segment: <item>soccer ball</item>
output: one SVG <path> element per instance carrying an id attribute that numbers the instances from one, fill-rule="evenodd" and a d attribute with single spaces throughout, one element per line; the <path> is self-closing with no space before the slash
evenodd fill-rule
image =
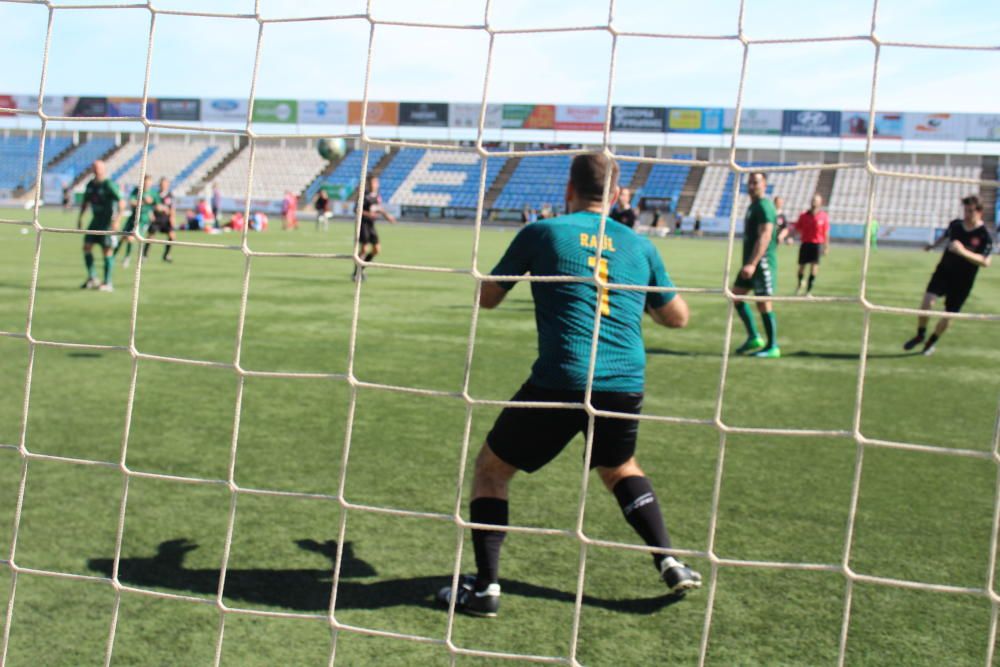
<path id="1" fill-rule="evenodd" d="M 346 144 L 343 138 L 325 138 L 318 141 L 317 148 L 319 153 L 325 160 L 332 161 L 342 158 L 346 152 Z"/>

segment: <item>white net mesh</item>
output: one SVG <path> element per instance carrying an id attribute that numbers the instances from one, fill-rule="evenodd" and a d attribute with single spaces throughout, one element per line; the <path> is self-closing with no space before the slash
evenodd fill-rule
<path id="1" fill-rule="evenodd" d="M 4 626 L 0 664 L 6 663 L 15 613 L 19 575 L 26 574 L 107 584 L 115 591 L 115 604 L 107 641 L 105 664 L 111 665 L 123 592 L 200 604 L 213 604 L 219 615 L 214 665 L 220 663 L 227 619 L 234 614 L 276 618 L 310 618 L 328 623 L 333 637 L 328 664 L 336 664 L 338 633 L 347 632 L 445 646 L 454 661 L 460 656 L 476 656 L 577 666 L 586 564 L 590 547 L 651 551 L 645 547 L 593 538 L 584 529 L 591 443 L 588 437 L 574 531 L 511 525 L 507 532 L 574 538 L 580 546 L 569 655 L 562 656 L 530 655 L 486 651 L 459 645 L 454 639 L 454 609 L 450 609 L 445 636 L 420 636 L 346 624 L 336 616 L 340 570 L 334 569 L 329 611 L 322 615 L 245 609 L 228 605 L 223 598 L 240 495 L 310 498 L 330 501 L 347 510 L 446 522 L 456 526 L 453 586 L 457 585 L 468 528 L 477 526 L 462 519 L 464 476 L 469 455 L 473 411 L 477 406 L 505 406 L 506 402 L 475 398 L 469 388 L 479 312 L 478 298 L 474 299 L 461 392 L 455 393 L 368 382 L 354 374 L 359 316 L 365 301 L 360 280 L 355 287 L 348 368 L 346 374 L 250 371 L 240 364 L 253 257 L 321 257 L 405 271 L 467 274 L 481 282 L 486 276 L 480 263 L 479 246 L 487 172 L 482 168 L 471 265 L 465 270 L 365 261 L 360 256 L 331 253 L 261 252 L 250 249 L 245 228 L 238 246 L 176 241 L 175 245 L 242 253 L 244 265 L 234 359 L 229 363 L 150 354 L 136 345 L 136 324 L 144 264 L 140 257 L 135 268 L 128 348 L 79 342 L 68 343 L 40 339 L 32 333 L 43 234 L 79 234 L 83 232 L 42 226 L 36 197 L 32 223 L 2 220 L 3 224 L 29 225 L 36 235 L 25 333 L 0 332 L 5 337 L 26 339 L 29 349 L 19 443 L 14 447 L 22 464 L 9 552 L 0 562 L 9 570 L 11 581 Z M 473 152 L 485 163 L 488 157 L 522 157 L 530 153 L 486 151 L 483 137 L 497 35 L 570 32 L 603 32 L 611 34 L 611 53 L 607 77 L 606 120 L 601 144 L 605 153 L 624 161 L 727 167 L 739 177 L 752 169 L 737 163 L 737 146 L 749 54 L 755 45 L 806 42 L 868 42 L 875 48 L 864 164 L 848 163 L 771 168 L 767 171 L 864 169 L 869 179 L 867 220 L 872 220 L 877 178 L 919 179 L 995 187 L 997 182 L 893 172 L 876 166 L 872 146 L 881 51 L 885 46 L 988 51 L 997 47 L 956 44 L 923 44 L 882 41 L 877 35 L 878 0 L 873 3 L 870 33 L 815 39 L 751 39 L 743 30 L 745 2 L 741 2 L 736 35 L 672 34 L 618 30 L 615 26 L 615 0 L 610 0 L 606 24 L 553 28 L 500 30 L 490 26 L 492 0 L 486 0 L 482 25 L 457 25 L 376 20 L 370 0 L 365 14 L 266 19 L 260 12 L 259 0 L 252 15 L 159 9 L 153 3 L 65 5 L 45 0 L 2 0 L 9 3 L 44 5 L 49 15 L 36 111 L 1 110 L 39 118 L 43 140 L 51 124 L 81 120 L 47 115 L 43 110 L 53 22 L 58 13 L 91 9 L 142 8 L 150 14 L 142 109 L 150 95 L 150 74 L 158 16 L 237 18 L 259 24 L 246 128 L 202 127 L 201 131 L 248 137 L 249 143 L 246 216 L 250 213 L 256 147 L 263 136 L 251 124 L 264 39 L 270 24 L 323 20 L 367 20 L 370 24 L 360 134 L 342 136 L 358 139 L 366 151 L 360 173 L 368 172 L 370 149 L 409 147 Z M 732 335 L 733 309 L 729 308 L 713 419 L 642 415 L 642 421 L 713 426 L 718 432 L 719 440 L 706 551 L 675 549 L 671 554 L 708 560 L 707 599 L 698 663 L 707 662 L 720 568 L 739 568 L 827 572 L 842 575 L 846 589 L 840 634 L 838 664 L 846 662 L 854 586 L 859 583 L 953 595 L 975 596 L 988 600 L 992 609 L 985 664 L 992 665 L 1000 599 L 994 587 L 998 529 L 1000 525 L 1000 469 L 998 465 L 988 569 L 981 587 L 964 587 L 865 575 L 850 567 L 865 454 L 873 447 L 1000 462 L 1000 411 L 990 452 L 870 438 L 861 431 L 861 415 L 872 314 L 881 313 L 916 316 L 924 311 L 878 305 L 867 297 L 870 242 L 867 233 L 859 297 L 812 297 L 813 305 L 834 302 L 855 304 L 864 317 L 851 430 L 737 427 L 722 420 Z M 853 479 L 842 560 L 833 563 L 777 562 L 722 558 L 715 550 L 727 439 L 733 434 L 846 438 L 857 443 Z M 742 45 L 743 58 L 729 161 L 720 162 L 616 156 L 611 149 L 611 110 L 619 38 L 637 37 L 661 40 L 723 40 Z M 489 35 L 476 147 L 465 148 L 411 141 L 379 139 L 369 135 L 366 123 L 372 62 L 380 29 L 391 26 L 478 31 Z M 381 507 L 350 502 L 345 496 L 358 391 L 367 389 L 455 399 L 465 404 L 465 423 L 453 512 L 446 514 L 412 511 L 402 507 Z M 235 476 L 245 382 L 250 377 L 331 379 L 349 384 L 350 399 L 338 490 L 335 495 L 270 491 L 238 486 Z M 239 377 L 226 479 L 212 479 L 133 471 L 127 463 L 138 367 L 142 360 L 228 369 Z M 215 600 L 151 590 L 122 582 L 119 573 L 131 482 L 137 477 L 227 488 L 230 498 L 221 571 Z M 127 351 L 133 363 L 119 461 L 99 461 L 34 453 L 25 446 L 35 355 L 40 347 Z M 23 567 L 16 562 L 28 468 L 30 461 L 48 461 L 77 466 L 99 466 L 119 471 L 122 484 L 112 574 L 107 578 Z M 719 288 L 684 288 L 682 275 L 680 293 L 700 293 L 731 301 L 732 258 L 736 244 L 737 206 L 732 207 L 723 283 Z M 144 116 L 106 120 L 142 124 L 146 130 L 139 183 L 145 173 L 151 133 L 158 129 L 191 130 L 187 125 L 153 121 Z M 596 310 L 586 408 L 591 424 L 596 416 L 627 417 L 594 409 L 590 401 L 601 314 Z M 340 512 L 337 559 L 342 558 L 349 512 Z M 646 287 L 604 284 L 594 269 L 599 298 L 606 289 L 650 291 Z M 948 314 L 953 319 L 1000 321 L 1000 314 Z M 38 154 L 36 191 L 40 193 L 45 142 Z M 553 277 L 514 276 L 509 279 L 523 282 L 567 280 Z M 582 151 L 555 151 L 529 154 L 572 155 Z M 266 134 L 266 139 L 309 136 Z M 778 302 L 803 301 L 796 297 L 777 297 Z M 359 205 L 355 225 L 362 225 Z"/>

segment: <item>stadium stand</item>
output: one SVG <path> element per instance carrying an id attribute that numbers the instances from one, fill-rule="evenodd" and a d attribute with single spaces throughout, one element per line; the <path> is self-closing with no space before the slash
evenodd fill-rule
<path id="1" fill-rule="evenodd" d="M 364 156 L 364 150 L 351 150 L 344 157 L 333 172 L 325 178 L 315 181 L 306 192 L 303 198 L 307 201 L 312 201 L 321 187 L 325 185 L 336 186 L 342 186 L 352 191 L 357 188 L 361 180 L 361 168 Z M 369 161 L 369 168 L 376 161 L 372 159 L 379 154 L 370 154 Z"/>
<path id="2" fill-rule="evenodd" d="M 427 149 L 415 149 L 403 148 L 398 151 L 380 174 L 380 191 L 384 202 L 392 202 L 397 189 L 402 185 L 412 171 L 425 155 Z"/>
<path id="3" fill-rule="evenodd" d="M 327 163 L 319 154 L 311 141 L 269 141 L 259 140 L 256 146 L 252 197 L 262 199 L 280 199 L 287 190 L 298 194 L 317 177 Z M 225 197 L 245 198 L 251 150 L 247 149 L 240 152 L 214 179 Z M 193 184 L 197 179 L 188 178 Z"/>
<path id="4" fill-rule="evenodd" d="M 706 169 L 689 215 L 702 218 L 729 218 L 735 205 L 737 219 L 741 219 L 749 203 L 749 196 L 746 191 L 745 177 L 740 184 L 739 196 L 735 196 L 734 175 L 727 167 L 711 166 Z M 791 217 L 808 208 L 812 195 L 816 192 L 819 175 L 819 170 L 784 172 L 776 171 L 768 173 L 768 186 L 767 191 L 769 197 L 782 196 L 785 201 L 785 210 Z M 740 163 L 743 167 L 758 167 L 767 174 L 768 167 L 785 166 L 793 166 L 797 163 L 758 162 Z"/>
<path id="5" fill-rule="evenodd" d="M 212 167 L 226 152 L 222 146 L 199 137 L 174 137 L 160 136 L 150 141 L 146 168 L 147 172 L 155 179 L 165 176 L 171 179 L 174 190 L 178 192 L 185 182 L 194 182 Z M 111 178 L 127 190 L 138 185 L 142 165 L 143 141 L 133 141 L 109 159 L 109 167 Z"/>
<path id="6" fill-rule="evenodd" d="M 961 198 L 976 191 L 976 187 L 963 184 L 894 177 L 879 177 L 876 181 L 874 216 L 881 226 L 945 227 L 949 221 L 962 216 Z M 869 175 L 863 168 L 843 170 L 837 175 L 828 209 L 832 220 L 843 223 L 864 224 L 868 198 Z M 983 169 L 977 166 L 918 165 L 909 164 L 879 164 L 880 168 L 899 173 L 980 179 Z"/>
<path id="7" fill-rule="evenodd" d="M 639 192 L 639 196 L 662 198 L 670 198 L 674 203 L 675 208 L 679 200 L 681 192 L 690 171 L 690 167 L 685 165 L 654 164 L 644 185 Z"/>
<path id="8" fill-rule="evenodd" d="M 396 190 L 389 201 L 396 205 L 456 207 L 473 208 L 477 206 L 482 165 L 481 157 L 475 153 L 427 150 Z M 487 159 L 486 189 L 488 190 L 506 162 L 506 158 Z"/>
<path id="9" fill-rule="evenodd" d="M 40 141 L 38 136 L 13 135 L 0 138 L 0 190 L 8 190 L 27 189 L 33 186 L 35 181 Z M 72 139 L 68 137 L 48 137 L 45 141 L 45 161 L 49 162 L 72 145 Z"/>
<path id="10" fill-rule="evenodd" d="M 521 159 L 520 163 L 494 204 L 493 208 L 519 210 L 527 206 L 538 209 L 547 203 L 557 210 L 561 210 L 565 195 L 566 182 L 568 178 L 571 156 L 559 155 L 555 156 L 528 156 Z"/>
<path id="11" fill-rule="evenodd" d="M 115 140 L 111 137 L 97 136 L 80 143 L 75 148 L 56 164 L 46 171 L 63 174 L 72 182 L 79 178 L 92 164 L 96 160 L 108 153 L 115 145 Z"/>

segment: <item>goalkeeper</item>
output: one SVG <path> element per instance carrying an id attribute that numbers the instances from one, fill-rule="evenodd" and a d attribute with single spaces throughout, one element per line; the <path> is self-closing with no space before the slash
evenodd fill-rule
<path id="1" fill-rule="evenodd" d="M 529 378 L 511 400 L 515 402 L 583 403 L 589 374 L 595 310 L 600 307 L 601 319 L 590 403 L 598 410 L 621 413 L 620 417 L 597 417 L 594 424 L 591 465 L 618 501 L 625 518 L 648 546 L 669 550 L 671 544 L 656 495 L 634 456 L 644 387 L 645 353 L 641 330 L 642 314 L 648 311 L 655 323 L 674 328 L 686 326 L 689 307 L 675 292 L 606 291 L 589 282 L 533 282 L 532 289 L 535 304 L 539 354 Z M 605 179 L 611 169 L 610 206 L 619 195 L 617 164 L 598 152 L 575 157 L 565 193 L 569 214 L 523 226 L 493 271 L 493 276 L 569 276 L 592 279 L 596 271 L 601 283 L 669 288 L 673 285 L 653 244 L 624 225 L 607 218 L 600 259 L 597 255 Z M 504 408 L 476 458 L 470 514 L 473 523 L 508 526 L 508 484 L 517 471 L 534 472 L 553 460 L 577 434 L 589 429 L 588 416 L 582 408 Z M 455 601 L 456 609 L 479 616 L 496 616 L 500 604 L 499 559 L 505 531 L 475 528 L 472 534 L 477 573 L 462 578 Z M 671 593 L 681 594 L 701 585 L 701 576 L 670 555 L 654 553 L 653 561 Z M 485 281 L 480 288 L 480 307 L 497 308 L 515 282 Z M 451 586 L 438 591 L 438 602 L 449 604 L 452 592 Z"/>

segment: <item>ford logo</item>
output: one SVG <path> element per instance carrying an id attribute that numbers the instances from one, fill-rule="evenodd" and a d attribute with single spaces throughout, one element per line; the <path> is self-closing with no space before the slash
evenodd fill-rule
<path id="1" fill-rule="evenodd" d="M 235 100 L 228 99 L 230 100 L 213 100 L 211 104 L 212 108 L 219 111 L 231 111 L 235 110 L 239 107 L 239 103 Z"/>

